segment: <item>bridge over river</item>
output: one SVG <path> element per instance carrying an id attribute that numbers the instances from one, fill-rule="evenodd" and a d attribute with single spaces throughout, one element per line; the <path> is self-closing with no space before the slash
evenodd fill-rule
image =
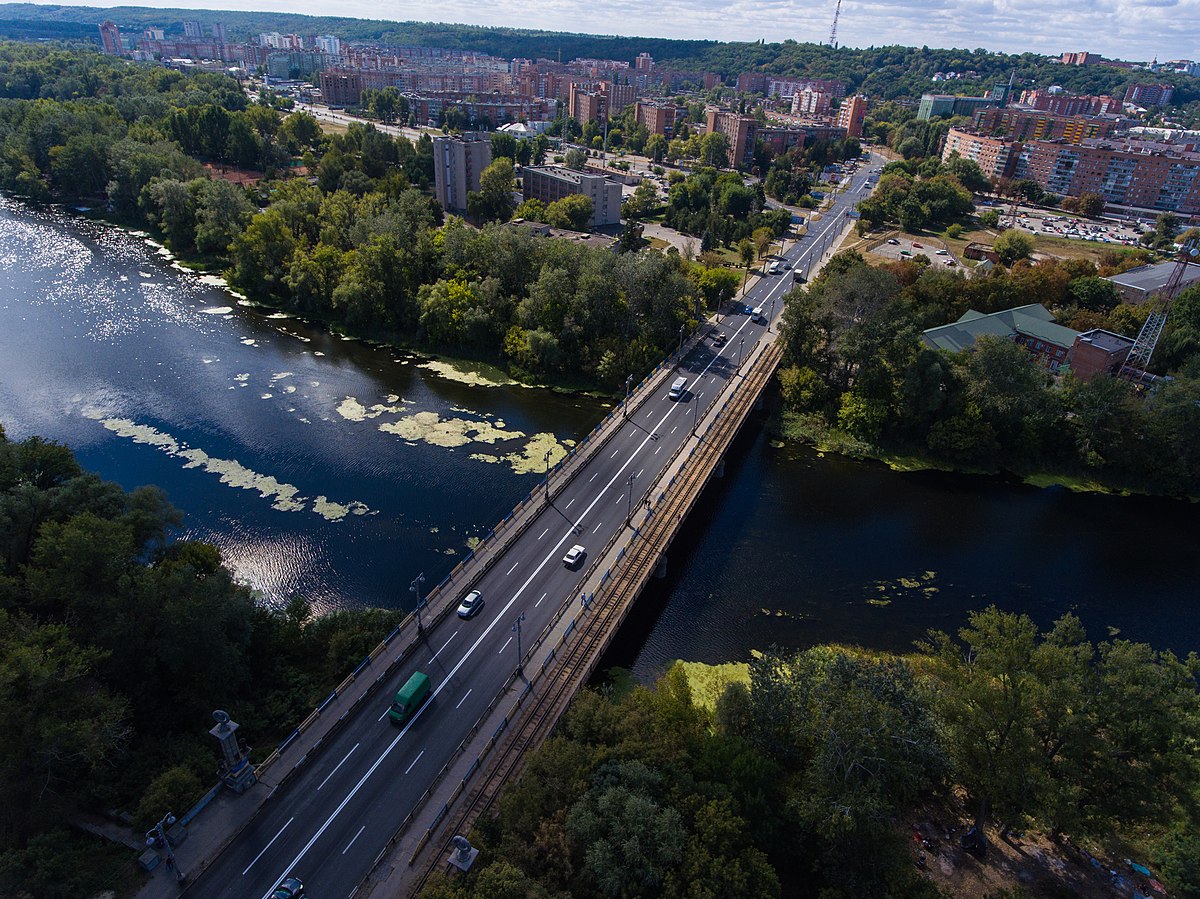
<path id="1" fill-rule="evenodd" d="M 415 584 L 423 603 L 258 767 L 259 782 L 240 797 L 214 791 L 212 802 L 188 822 L 188 837 L 175 851 L 188 896 L 266 898 L 285 877 L 300 877 L 310 896 L 405 896 L 414 894 L 429 872 L 444 862 L 452 835 L 466 830 L 520 766 L 522 753 L 542 740 L 590 673 L 654 570 L 666 562 L 672 539 L 710 477 L 720 473 L 725 453 L 778 365 L 777 320 L 795 271 L 813 274 L 851 223 L 846 213 L 860 197 L 870 175 L 865 165 L 852 184 L 784 255 L 785 268 L 757 280 L 744 297 L 745 309 L 706 323 L 622 402 L 440 585 Z M 415 670 L 431 678 L 431 698 L 399 729 L 386 720 L 390 697 Z M 454 612 L 468 590 L 482 591 L 484 608 L 466 621 Z M 179 895 L 172 877 L 164 871 L 143 889 L 144 896 Z M 564 566 L 563 554 L 577 543 L 588 551 L 582 566 Z M 686 392 L 676 400 L 667 395 L 676 378 L 685 378 Z"/>

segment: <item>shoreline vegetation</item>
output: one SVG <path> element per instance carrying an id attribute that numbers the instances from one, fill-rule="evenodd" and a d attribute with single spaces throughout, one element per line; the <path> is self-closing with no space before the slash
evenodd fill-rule
<path id="1" fill-rule="evenodd" d="M 483 816 L 469 837 L 481 856 L 467 876 L 435 875 L 422 894 L 425 899 L 488 899 L 495 897 L 731 896 L 765 899 L 783 896 L 1037 896 L 1093 895 L 1112 887 L 1108 867 L 1084 862 L 1099 857 L 1148 890 L 1123 857 L 1149 864 L 1174 895 L 1197 896 L 1200 840 L 1192 823 L 1200 775 L 1188 748 L 1200 731 L 1199 662 L 1117 639 L 1092 644 L 1070 614 L 1040 633 L 1029 618 L 991 608 L 971 613 L 968 625 L 953 636 L 933 631 L 913 652 L 899 655 L 840 645 L 752 653 L 749 661 L 712 665 L 676 661 L 653 685 L 634 684 L 626 671 L 610 671 L 611 683 L 578 694 L 550 739 L 531 753 L 523 773 L 501 791 L 497 816 Z M 985 863 L 978 865 L 958 839 L 974 824 Z"/>

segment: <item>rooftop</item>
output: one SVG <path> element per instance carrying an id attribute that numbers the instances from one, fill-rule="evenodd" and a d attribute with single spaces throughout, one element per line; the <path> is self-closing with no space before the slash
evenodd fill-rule
<path id="1" fill-rule="evenodd" d="M 1119 286 L 1148 294 L 1163 289 L 1178 262 L 1171 260 L 1154 264 L 1147 264 L 1110 277 L 1106 279 Z M 1188 267 L 1183 276 L 1180 286 L 1186 286 L 1200 279 L 1200 263 L 1188 263 Z"/>
<path id="2" fill-rule="evenodd" d="M 1018 333 L 1065 348 L 1070 348 L 1079 334 L 1074 330 L 1054 323 L 1048 310 L 1039 304 L 1032 304 L 990 314 L 984 314 L 970 309 L 957 322 L 925 330 L 922 335 L 925 342 L 931 347 L 957 352 L 970 348 L 979 337 L 989 335 L 1009 338 Z"/>

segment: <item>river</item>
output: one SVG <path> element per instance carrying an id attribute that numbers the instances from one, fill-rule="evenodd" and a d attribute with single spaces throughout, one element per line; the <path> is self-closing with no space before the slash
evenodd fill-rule
<path id="1" fill-rule="evenodd" d="M 71 445 L 83 465 L 124 486 L 158 483 L 186 516 L 183 535 L 216 543 L 234 572 L 273 604 L 303 594 L 321 609 L 411 605 L 410 581 L 423 571 L 428 587 L 539 481 L 547 450 L 555 457 L 590 431 L 605 411 L 595 400 L 506 383 L 496 372 L 466 372 L 393 350 L 338 338 L 295 319 L 240 305 L 229 292 L 177 267 L 146 237 L 0 197 L 0 420 L 13 440 L 36 434 Z M 1168 500 L 1083 495 L 936 472 L 904 473 L 772 442 L 760 420 L 732 446 L 725 477 L 711 485 L 670 554 L 667 578 L 654 582 L 606 660 L 652 678 L 674 657 L 713 662 L 745 658 L 752 649 L 837 641 L 905 651 L 931 627 L 954 631 L 969 611 L 990 604 L 1028 612 L 1042 625 L 1075 610 L 1095 639 L 1114 634 L 1182 652 L 1200 649 L 1200 626 L 1194 613 L 1200 564 L 1194 543 L 1200 512 L 1195 505 Z"/>

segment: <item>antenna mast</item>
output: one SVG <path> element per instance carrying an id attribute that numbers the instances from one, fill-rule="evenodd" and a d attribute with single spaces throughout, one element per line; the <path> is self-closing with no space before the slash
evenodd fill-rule
<path id="1" fill-rule="evenodd" d="M 840 13 L 841 4 L 842 0 L 837 0 L 830 35 L 829 42 L 830 46 L 836 49 L 837 45 L 837 26 Z"/>

